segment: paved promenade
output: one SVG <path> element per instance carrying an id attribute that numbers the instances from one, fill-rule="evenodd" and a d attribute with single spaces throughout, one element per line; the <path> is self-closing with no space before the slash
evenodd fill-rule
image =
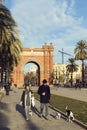
<path id="1" fill-rule="evenodd" d="M 26 121 L 24 117 L 24 113 L 23 109 L 19 104 L 22 91 L 22 90 L 15 88 L 13 88 L 13 91 L 11 91 L 9 96 L 5 96 L 0 104 L 0 130 L 85 130 L 76 124 L 72 122 L 73 123 L 68 123 L 66 120 L 61 118 L 60 120 L 54 118 L 55 113 L 56 112 L 51 109 L 50 108 L 49 115 L 49 120 L 44 119 L 46 118 L 41 118 L 38 116 L 39 112 L 40 104 L 37 100 L 36 103 L 36 110 L 32 113 L 34 114 L 30 117 L 29 121 Z"/>
<path id="2" fill-rule="evenodd" d="M 75 99 L 82 101 L 83 101 L 87 102 L 87 88 L 83 88 L 79 89 L 78 87 L 78 89 L 72 88 L 60 88 L 62 87 L 59 88 L 55 87 L 51 87 L 51 93 L 58 95 L 67 97 Z"/>

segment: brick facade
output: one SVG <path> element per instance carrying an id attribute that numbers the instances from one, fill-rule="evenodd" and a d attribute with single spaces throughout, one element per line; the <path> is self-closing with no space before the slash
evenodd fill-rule
<path id="1" fill-rule="evenodd" d="M 14 84 L 17 84 L 17 86 L 22 86 L 24 83 L 24 66 L 29 63 L 35 63 L 38 67 L 40 71 L 39 72 L 39 77 L 40 83 L 41 85 L 42 81 L 44 78 L 48 80 L 49 81 L 50 74 L 52 73 L 53 69 L 53 58 L 54 48 L 51 42 L 50 45 L 47 45 L 46 43 L 41 47 L 43 48 L 24 48 L 21 54 L 21 59 L 17 67 L 15 67 L 12 75 L 12 79 Z"/>

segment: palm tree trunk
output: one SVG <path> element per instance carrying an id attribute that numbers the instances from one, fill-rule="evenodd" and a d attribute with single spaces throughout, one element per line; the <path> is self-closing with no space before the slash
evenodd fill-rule
<path id="1" fill-rule="evenodd" d="M 3 68 L 1 66 L 1 83 L 3 87 Z"/>
<path id="2" fill-rule="evenodd" d="M 71 73 L 71 88 L 73 85 L 73 73 Z"/>
<path id="3" fill-rule="evenodd" d="M 82 82 L 84 88 L 84 60 L 82 60 Z"/>
<path id="4" fill-rule="evenodd" d="M 3 59 L 3 55 L 2 54 L 4 53 L 1 53 L 1 83 L 4 88 L 4 64 Z"/>

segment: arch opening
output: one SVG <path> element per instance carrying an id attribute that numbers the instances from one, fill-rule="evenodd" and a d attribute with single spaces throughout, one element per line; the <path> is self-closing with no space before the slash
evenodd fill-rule
<path id="1" fill-rule="evenodd" d="M 27 85 L 25 84 L 29 85 L 34 86 L 39 86 L 40 84 L 40 68 L 39 64 L 33 61 L 31 61 L 27 62 L 24 66 L 24 84 Z"/>

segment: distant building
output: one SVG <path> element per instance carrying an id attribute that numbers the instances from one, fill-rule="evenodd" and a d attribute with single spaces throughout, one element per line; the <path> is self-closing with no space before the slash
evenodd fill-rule
<path id="1" fill-rule="evenodd" d="M 35 74 L 37 70 L 37 66 L 33 65 L 34 66 L 31 66 L 29 71 L 31 72 L 35 72 Z"/>
<path id="2" fill-rule="evenodd" d="M 67 64 L 57 64 L 59 63 L 53 65 L 53 76 L 54 74 L 53 78 L 54 76 L 53 83 L 54 84 L 59 84 L 57 83 L 61 84 L 65 84 L 69 82 L 71 77 L 69 72 L 67 72 L 66 68 Z M 78 71 L 73 73 L 73 81 L 75 84 L 76 80 L 76 79 L 80 79 L 81 81 L 81 67 L 79 64 Z"/>

